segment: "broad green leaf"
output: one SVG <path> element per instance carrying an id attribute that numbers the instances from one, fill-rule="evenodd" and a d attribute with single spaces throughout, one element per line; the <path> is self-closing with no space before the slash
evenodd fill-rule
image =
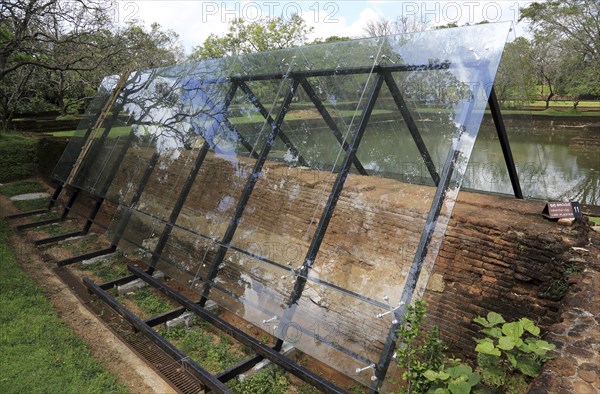
<path id="1" fill-rule="evenodd" d="M 438 375 L 438 378 L 443 381 L 444 381 L 450 378 L 450 376 L 447 372 L 443 371 L 440 371 Z"/>
<path id="2" fill-rule="evenodd" d="M 446 369 L 446 372 L 454 379 L 455 379 L 461 376 L 467 375 L 472 373 L 472 369 L 469 365 L 463 364 L 462 364 L 452 367 Z"/>
<path id="3" fill-rule="evenodd" d="M 481 332 L 491 337 L 495 338 L 499 338 L 502 336 L 502 332 L 500 328 L 496 327 L 492 327 L 490 328 L 485 328 L 481 330 Z"/>
<path id="4" fill-rule="evenodd" d="M 468 377 L 468 381 L 471 386 L 474 386 L 478 384 L 481 378 L 479 374 L 475 373 L 471 373 Z"/>
<path id="5" fill-rule="evenodd" d="M 434 381 L 438 379 L 439 375 L 439 373 L 432 370 L 428 370 L 423 373 L 423 375 L 424 377 L 431 381 Z"/>
<path id="6" fill-rule="evenodd" d="M 451 393 L 445 388 L 441 387 L 438 387 L 434 388 L 430 388 L 427 392 L 427 394 L 447 394 Z"/>
<path id="7" fill-rule="evenodd" d="M 475 318 L 474 317 L 473 321 L 478 324 L 482 325 L 484 327 L 492 327 L 493 325 L 488 322 L 484 317 L 479 316 Z"/>
<path id="8" fill-rule="evenodd" d="M 511 337 L 517 346 L 518 339 L 520 339 L 524 332 L 523 328 L 519 322 L 510 322 L 512 323 L 507 323 L 503 324 L 502 328 L 502 332 L 507 336 Z"/>
<path id="9" fill-rule="evenodd" d="M 524 356 L 517 358 L 517 368 L 524 374 L 531 377 L 535 377 L 539 374 L 540 366 L 539 362 L 531 358 Z"/>
<path id="10" fill-rule="evenodd" d="M 505 321 L 503 317 L 499 314 L 495 312 L 489 312 L 487 316 L 487 319 L 489 323 L 493 326 L 500 324 L 505 323 Z"/>
<path id="11" fill-rule="evenodd" d="M 536 326 L 534 322 L 532 320 L 525 318 L 521 318 L 519 321 L 521 325 L 524 329 L 530 333 L 535 336 L 538 336 L 540 333 L 540 328 Z"/>
<path id="12" fill-rule="evenodd" d="M 475 349 L 475 351 L 481 353 L 490 355 L 497 356 L 499 357 L 501 354 L 499 350 L 495 348 L 493 342 L 485 342 L 481 341 L 483 342 L 478 343 Z"/>
<path id="13" fill-rule="evenodd" d="M 466 381 L 462 381 L 458 382 L 455 382 L 449 383 L 448 388 L 452 394 L 469 394 L 472 386 Z"/>
<path id="14" fill-rule="evenodd" d="M 537 355 L 541 356 L 545 356 L 547 352 L 555 349 L 556 347 L 555 345 L 542 340 L 537 340 L 529 344 L 529 348 Z"/>
<path id="15" fill-rule="evenodd" d="M 499 340 L 497 347 L 503 350 L 511 350 L 515 347 L 515 343 L 513 339 L 511 337 L 507 336 L 502 336 Z"/>

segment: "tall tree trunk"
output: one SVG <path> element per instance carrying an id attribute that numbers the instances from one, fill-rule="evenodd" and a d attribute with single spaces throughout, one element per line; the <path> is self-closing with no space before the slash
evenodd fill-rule
<path id="1" fill-rule="evenodd" d="M 555 95 L 552 88 L 552 84 L 547 79 L 549 90 L 550 90 L 549 94 L 546 99 L 546 104 L 545 109 L 547 110 L 549 109 L 549 105 L 550 101 L 554 96 Z"/>

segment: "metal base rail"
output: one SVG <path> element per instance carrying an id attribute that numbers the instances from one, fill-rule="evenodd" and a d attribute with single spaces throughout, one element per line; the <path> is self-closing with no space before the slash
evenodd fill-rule
<path id="1" fill-rule="evenodd" d="M 219 374 L 206 376 L 198 371 L 197 377 L 207 385 L 226 380 L 252 367 L 262 359 L 266 358 L 276 365 L 325 393 L 347 393 L 344 390 L 285 356 L 210 312 L 195 302 L 187 298 L 139 268 L 129 264 L 128 269 L 135 277 L 158 289 L 166 296 L 180 304 L 184 309 L 192 312 L 210 324 L 254 351 L 256 355 Z M 86 278 L 84 282 L 89 289 L 97 294 L 119 313 L 134 325 L 137 330 L 146 334 L 167 352 L 173 352 L 173 346 L 153 330 L 149 324 L 134 316 L 120 304 L 102 288 Z M 188 360 L 184 354 L 175 349 L 174 356 L 178 359 Z M 178 309 L 170 313 L 179 313 Z M 152 323 L 152 318 L 148 323 Z M 219 390 L 215 392 L 223 392 Z"/>
<path id="2" fill-rule="evenodd" d="M 38 214 L 42 214 L 48 212 L 48 210 L 46 209 L 37 209 L 39 210 L 28 211 L 10 215 L 4 217 L 4 219 L 9 220 L 11 220 L 23 218 L 31 216 Z"/>
<path id="3" fill-rule="evenodd" d="M 183 367 L 187 369 L 190 373 L 200 380 L 214 393 L 234 393 L 230 388 L 192 360 L 184 353 L 167 341 L 157 332 L 121 304 L 113 297 L 88 278 L 84 278 L 83 281 L 86 287 L 131 324 L 139 331 L 143 333 L 168 354 L 176 360 L 180 361 Z"/>
<path id="4" fill-rule="evenodd" d="M 40 221 L 36 222 L 28 223 L 21 224 L 16 226 L 16 229 L 19 231 L 25 230 L 33 228 L 39 227 L 50 224 L 57 223 L 61 221 L 61 217 L 55 217 L 57 218 L 53 218 Z"/>
<path id="5" fill-rule="evenodd" d="M 36 240 L 34 242 L 35 246 L 38 246 L 57 242 L 84 235 L 86 234 L 82 231 L 77 231 L 73 232 L 67 233 Z"/>
<path id="6" fill-rule="evenodd" d="M 55 263 L 60 267 L 61 267 L 97 257 L 113 253 L 117 249 L 112 246 L 111 247 L 95 251 L 81 255 L 76 256 L 58 261 Z"/>

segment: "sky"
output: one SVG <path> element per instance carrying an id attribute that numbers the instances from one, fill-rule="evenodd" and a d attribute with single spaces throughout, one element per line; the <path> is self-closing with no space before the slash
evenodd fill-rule
<path id="1" fill-rule="evenodd" d="M 455 23 L 459 25 L 476 23 L 486 19 L 491 22 L 510 21 L 515 22 L 515 32 L 516 36 L 527 35 L 527 25 L 523 22 L 519 22 L 519 8 L 531 3 L 531 1 L 508 0 L 482 1 L 465 0 L 451 1 L 442 0 L 434 1 L 384 1 L 380 0 L 358 1 L 304 1 L 300 0 L 288 1 L 238 1 L 164 0 L 116 0 L 113 11 L 116 23 L 125 23 L 135 19 L 148 26 L 157 21 L 163 28 L 172 30 L 179 34 L 182 43 L 187 53 L 191 52 L 192 47 L 202 44 L 210 33 L 221 35 L 227 31 L 227 22 L 239 16 L 249 21 L 282 16 L 287 18 L 296 13 L 315 29 L 308 39 L 325 38 L 334 35 L 356 38 L 364 35 L 364 27 L 368 21 L 384 17 L 392 20 L 404 16 L 427 22 L 430 27 Z"/>

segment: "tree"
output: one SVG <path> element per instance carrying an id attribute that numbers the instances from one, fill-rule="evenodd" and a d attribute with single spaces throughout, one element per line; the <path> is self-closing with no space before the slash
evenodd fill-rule
<path id="1" fill-rule="evenodd" d="M 312 41 L 310 44 L 320 44 L 336 42 L 348 41 L 352 39 L 351 37 L 334 35 L 323 39 L 318 38 Z"/>
<path id="2" fill-rule="evenodd" d="M 533 50 L 530 42 L 525 37 L 519 37 L 513 42 L 506 44 L 494 83 L 495 91 L 500 102 L 510 101 L 521 104 L 536 100 L 536 87 L 537 83 L 536 72 L 536 68 L 533 58 Z"/>
<path id="3" fill-rule="evenodd" d="M 94 54 L 105 51 L 95 39 L 97 34 L 108 26 L 110 21 L 102 7 L 102 3 L 96 0 L 17 0 L 3 4 L 0 10 L 2 17 L 0 21 L 0 87 L 2 91 L 0 107 L 2 118 L 2 129 L 6 129 L 16 110 L 20 107 L 31 103 L 42 97 L 46 98 L 49 94 L 48 85 L 52 77 L 65 72 L 74 73 L 93 70 L 97 65 Z M 57 90 L 64 90 L 65 82 L 64 78 L 57 78 L 62 87 Z M 44 89 L 38 90 L 42 84 Z"/>
<path id="4" fill-rule="evenodd" d="M 169 31 L 162 31 L 159 24 L 153 24 L 149 32 L 133 23 L 120 30 L 113 26 L 109 13 L 109 3 L 98 0 L 17 0 L 4 4 L 1 9 L 0 32 L 0 113 L 2 120 L 2 130 L 6 129 L 16 111 L 46 110 L 49 105 L 57 107 L 63 116 L 71 109 L 83 106 L 96 92 L 96 88 L 104 76 L 121 73 L 124 68 L 149 68 L 172 64 L 184 58 L 176 33 Z"/>
<path id="5" fill-rule="evenodd" d="M 600 3 L 596 0 L 567 0 L 563 1 L 550 1 L 542 3 L 533 3 L 522 10 L 521 19 L 529 20 L 534 37 L 534 53 L 540 79 L 549 87 L 549 93 L 546 99 L 546 108 L 548 108 L 550 99 L 555 95 L 555 87 L 562 93 L 572 97 L 591 96 L 598 96 L 597 83 L 600 72 Z"/>
<path id="6" fill-rule="evenodd" d="M 373 37 L 391 35 L 401 34 L 424 31 L 428 29 L 429 24 L 418 19 L 413 16 L 400 16 L 393 20 L 383 16 L 382 16 L 375 20 L 369 20 L 363 30 L 366 37 Z"/>
<path id="7" fill-rule="evenodd" d="M 281 17 L 260 20 L 248 23 L 242 18 L 235 19 L 230 22 L 225 36 L 220 37 L 214 34 L 210 35 L 201 46 L 194 47 L 189 59 L 194 60 L 209 58 L 217 58 L 248 53 L 269 51 L 303 45 L 308 34 L 312 32 L 313 28 L 307 26 L 304 20 L 299 16 L 295 14 L 289 19 Z"/>

